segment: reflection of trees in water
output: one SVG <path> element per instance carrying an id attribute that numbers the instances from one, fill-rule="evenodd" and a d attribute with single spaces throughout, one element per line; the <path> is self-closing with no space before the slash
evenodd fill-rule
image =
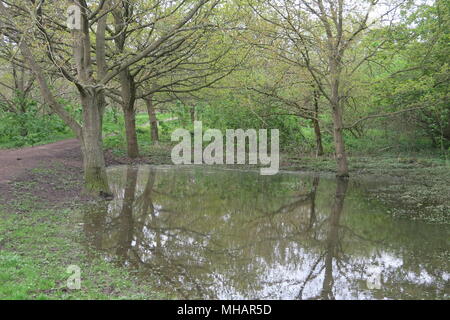
<path id="1" fill-rule="evenodd" d="M 128 166 L 126 174 L 126 182 L 124 192 L 123 203 L 118 220 L 119 234 L 118 240 L 118 244 L 116 248 L 116 255 L 120 260 L 125 262 L 129 260 L 128 258 L 132 245 L 134 229 L 133 212 L 136 191 L 137 175 L 137 170 Z"/>
<path id="2" fill-rule="evenodd" d="M 325 253 L 320 255 L 318 260 L 313 264 L 314 266 L 308 275 L 301 288 L 297 298 L 302 299 L 304 289 L 307 283 L 312 279 L 315 269 L 320 264 L 320 260 L 324 260 L 322 269 L 324 269 L 324 278 L 322 288 L 320 294 L 317 298 L 325 299 L 327 300 L 334 299 L 333 288 L 334 283 L 333 274 L 333 263 L 336 259 L 336 264 L 339 265 L 340 254 L 340 250 L 342 250 L 341 242 L 339 237 L 340 221 L 348 186 L 348 179 L 342 178 L 337 178 L 336 191 L 329 219 L 329 229 L 327 235 L 325 249 Z"/>
<path id="3" fill-rule="evenodd" d="M 320 178 L 316 177 L 308 183 L 298 183 L 293 180 L 270 182 L 225 175 L 214 176 L 165 172 L 161 174 L 154 170 L 146 170 L 147 175 L 129 166 L 122 176 L 118 175 L 112 189 L 116 199 L 107 209 L 96 209 L 97 213 L 87 215 L 86 232 L 92 236 L 92 243 L 98 248 L 103 249 L 122 263 L 140 270 L 141 274 L 159 278 L 161 286 L 175 290 L 179 296 L 187 298 L 201 297 L 206 298 L 230 297 L 257 298 L 277 298 L 272 295 L 275 289 L 286 291 L 290 287 L 296 289 L 288 294 L 276 292 L 282 298 L 299 298 L 334 299 L 338 282 L 340 291 L 360 290 L 366 266 L 371 259 L 352 258 L 352 247 L 344 247 L 349 253 L 345 255 L 343 243 L 357 240 L 373 247 L 376 242 L 340 222 L 348 186 L 348 180 L 337 180 L 335 193 L 329 195 L 332 203 L 331 209 L 324 210 L 323 197 L 318 201 Z M 287 266 L 295 266 L 294 279 L 282 269 Z"/>
<path id="4" fill-rule="evenodd" d="M 112 187 L 116 199 L 120 199 L 115 203 L 111 203 L 108 208 L 96 205 L 86 216 L 85 231 L 96 248 L 107 251 L 118 262 L 127 266 L 132 266 L 141 271 L 143 276 L 147 275 L 160 277 L 163 286 L 172 285 L 173 289 L 182 288 L 181 284 L 190 284 L 191 293 L 198 297 L 207 296 L 212 296 L 212 292 L 207 294 L 200 281 L 192 275 L 192 271 L 196 267 L 194 261 L 190 261 L 188 256 L 183 253 L 187 247 L 186 243 L 191 238 L 188 234 L 203 235 L 195 230 L 190 230 L 182 226 L 167 226 L 167 218 L 164 214 L 182 214 L 160 208 L 154 204 L 153 198 L 155 193 L 154 186 L 156 175 L 156 171 L 150 170 L 142 191 L 138 189 L 138 169 L 131 167 L 127 167 L 125 179 Z M 185 293 L 181 291 L 179 295 L 183 296 Z"/>

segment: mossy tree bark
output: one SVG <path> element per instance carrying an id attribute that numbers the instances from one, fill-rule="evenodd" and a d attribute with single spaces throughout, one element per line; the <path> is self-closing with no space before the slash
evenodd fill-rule
<path id="1" fill-rule="evenodd" d="M 83 112 L 83 126 L 79 137 L 83 156 L 83 160 L 85 184 L 86 191 L 93 194 L 110 193 L 106 172 L 106 168 L 102 140 L 102 131 L 103 115 L 106 105 L 103 86 L 99 85 L 98 80 L 94 78 L 92 70 L 94 66 L 91 55 L 91 45 L 89 23 L 86 1 L 77 0 L 76 3 L 79 7 L 81 12 L 81 29 L 72 31 L 74 39 L 74 56 L 77 72 L 77 76 L 75 83 L 79 93 Z M 105 47 L 106 15 L 102 15 L 97 24 L 95 45 L 97 74 L 97 78 L 104 78 L 107 69 Z M 106 6 L 103 10 L 107 10 Z"/>
<path id="2" fill-rule="evenodd" d="M 93 92 L 92 94 L 82 95 L 83 117 L 83 121 L 84 125 L 82 130 L 81 143 L 81 147 L 83 158 L 83 162 L 85 189 L 90 193 L 100 193 L 98 192 L 110 193 L 106 172 L 106 167 L 103 149 L 102 132 L 102 115 L 104 107 L 104 95 L 100 92 Z"/>

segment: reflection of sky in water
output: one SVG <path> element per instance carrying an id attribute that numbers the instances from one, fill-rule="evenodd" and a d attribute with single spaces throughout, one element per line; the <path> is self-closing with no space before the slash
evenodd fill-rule
<path id="1" fill-rule="evenodd" d="M 371 185 L 355 183 L 341 190 L 334 180 L 295 174 L 285 174 L 270 178 L 251 173 L 209 169 L 206 174 L 194 169 L 176 169 L 166 168 L 150 171 L 148 167 L 141 167 L 139 171 L 124 167 L 110 170 L 111 187 L 115 197 L 104 210 L 104 222 L 87 224 L 91 233 L 101 233 L 101 241 L 95 245 L 106 252 L 108 259 L 117 258 L 127 266 L 133 266 L 151 273 L 156 269 L 160 286 L 170 292 L 176 292 L 186 298 L 252 299 L 360 299 L 448 298 L 449 283 L 448 244 L 449 228 L 406 221 L 395 221 L 385 214 L 386 209 L 365 197 L 364 188 Z M 368 280 L 378 278 L 382 281 L 380 289 L 368 290 Z"/>
<path id="2" fill-rule="evenodd" d="M 218 292 L 218 299 L 283 299 L 288 300 L 317 298 L 317 294 L 323 289 L 324 273 L 314 274 L 311 281 L 305 283 L 305 279 L 311 277 L 310 270 L 314 270 L 314 264 L 317 260 L 319 256 L 313 255 L 300 248 L 293 254 L 303 257 L 303 264 L 299 267 L 289 264 L 283 264 L 279 263 L 268 265 L 262 260 L 257 261 L 256 264 L 263 265 L 261 277 L 265 281 L 261 281 L 262 287 L 255 288 L 250 292 L 243 293 L 237 292 L 233 286 L 227 285 L 226 279 L 219 274 L 213 274 L 215 281 L 211 289 Z M 395 271 L 402 266 L 402 259 L 391 255 L 387 252 L 383 252 L 381 257 L 374 262 L 367 259 L 361 258 L 351 261 L 356 265 L 362 265 L 361 272 L 348 272 L 343 275 L 339 275 L 334 278 L 335 298 L 340 299 L 374 299 L 374 295 L 367 288 L 367 281 L 371 274 Z M 404 280 L 411 283 L 432 285 L 438 280 L 426 271 L 422 269 L 419 274 L 408 272 Z M 449 273 L 444 273 L 443 281 L 448 281 Z M 348 289 L 356 283 L 358 286 L 351 291 Z M 333 264 L 333 268 L 336 268 L 336 264 Z"/>

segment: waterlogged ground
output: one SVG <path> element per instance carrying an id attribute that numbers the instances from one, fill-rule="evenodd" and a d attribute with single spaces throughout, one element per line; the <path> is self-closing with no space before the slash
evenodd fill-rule
<path id="1" fill-rule="evenodd" d="M 385 205 L 366 195 L 381 182 L 336 180 L 331 176 L 327 177 L 285 173 L 270 177 L 264 177 L 255 172 L 189 167 L 120 166 L 109 169 L 109 178 L 115 200 L 92 205 L 84 210 L 84 231 L 92 247 L 99 249 L 107 260 L 116 262 L 137 273 L 142 281 L 157 278 L 157 289 L 169 296 L 182 298 L 237 299 L 450 299 L 450 225 L 435 224 L 392 218 Z"/>

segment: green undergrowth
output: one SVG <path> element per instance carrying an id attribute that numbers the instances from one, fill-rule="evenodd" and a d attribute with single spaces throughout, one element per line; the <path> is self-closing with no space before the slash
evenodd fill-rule
<path id="1" fill-rule="evenodd" d="M 38 299 L 42 300 L 53 299 L 156 299 L 167 298 L 153 290 L 148 283 L 142 284 L 133 272 L 102 258 L 101 254 L 97 252 L 84 243 L 83 228 L 80 217 L 80 209 L 60 209 L 28 211 L 24 213 L 18 214 L 5 207 L 1 207 L 0 215 L 0 299 Z M 67 273 L 67 268 L 73 264 L 81 268 L 81 289 L 68 289 L 67 281 L 72 273 Z"/>

